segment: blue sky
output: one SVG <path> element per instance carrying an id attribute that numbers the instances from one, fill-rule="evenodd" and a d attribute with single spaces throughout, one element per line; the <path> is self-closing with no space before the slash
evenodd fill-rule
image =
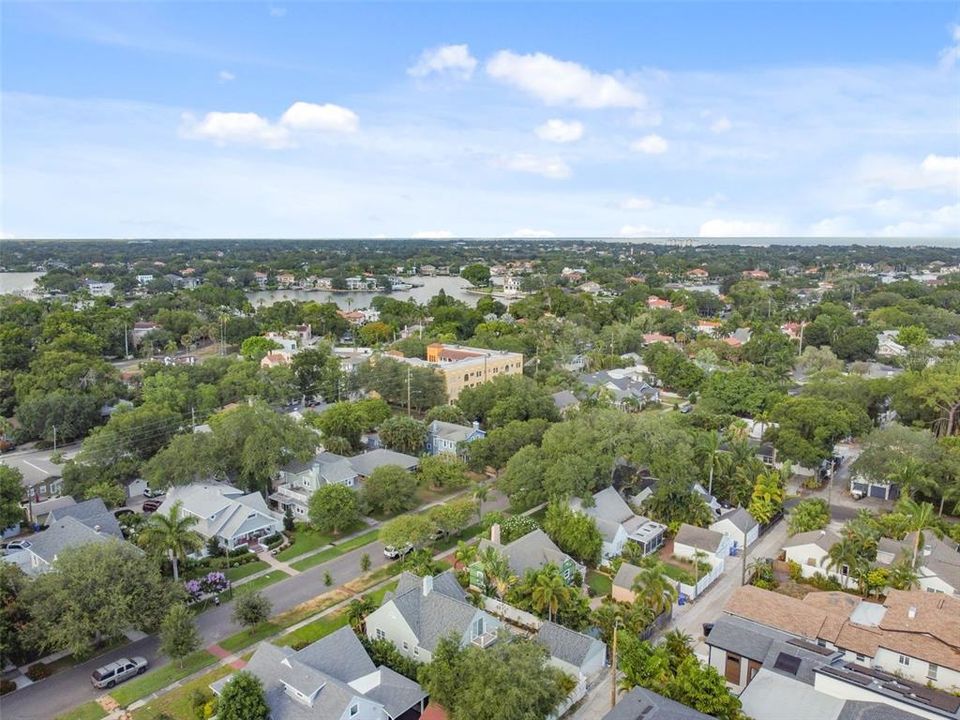
<path id="1" fill-rule="evenodd" d="M 6 237 L 148 237 L 771 236 L 960 237 L 960 12 L 956 3 L 449 3 L 15 3 L 2 4 L 2 210 L 0 230 Z"/>

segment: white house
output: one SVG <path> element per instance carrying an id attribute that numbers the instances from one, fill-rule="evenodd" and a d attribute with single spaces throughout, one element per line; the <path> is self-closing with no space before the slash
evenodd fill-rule
<path id="1" fill-rule="evenodd" d="M 683 523 L 680 527 L 674 539 L 674 556 L 692 561 L 699 555 L 701 560 L 708 563 L 714 567 L 723 566 L 725 558 L 729 555 L 729 549 L 732 543 L 729 537 L 720 532 Z"/>
<path id="2" fill-rule="evenodd" d="M 606 663 L 606 645 L 600 640 L 549 621 L 545 621 L 538 630 L 536 640 L 545 646 L 550 654 L 550 664 L 575 678 L 592 678 L 603 669 Z"/>
<path id="3" fill-rule="evenodd" d="M 485 611 L 467 602 L 465 593 L 451 572 L 447 571 L 436 576 L 419 577 L 407 572 L 401 574 L 396 592 L 387 595 L 381 607 L 368 616 L 366 622 L 366 633 L 370 640 L 389 640 L 403 656 L 429 663 L 440 639 L 456 634 L 460 639 L 461 647 L 470 644 L 483 648 L 496 641 L 501 622 Z"/>
<path id="4" fill-rule="evenodd" d="M 268 642 L 261 643 L 244 669 L 258 678 L 262 684 L 272 720 L 303 720 L 307 718 L 322 718 L 326 720 L 390 720 L 394 718 L 418 716 L 425 706 L 426 693 L 417 683 L 383 666 L 376 667 L 351 628 L 345 627 L 299 650 L 274 645 Z M 218 697 L 232 678 L 232 674 L 219 679 L 209 686 Z"/>
<path id="5" fill-rule="evenodd" d="M 243 545 L 258 547 L 258 539 L 278 533 L 283 529 L 282 516 L 269 509 L 260 492 L 246 493 L 228 484 L 208 482 L 170 488 L 157 513 L 168 515 L 175 503 L 181 502 L 181 514 L 196 517 L 199 522 L 193 527 L 204 539 L 217 538 L 220 545 L 231 551 Z"/>
<path id="6" fill-rule="evenodd" d="M 666 526 L 636 514 L 613 487 L 609 487 L 593 495 L 593 505 L 587 508 L 579 497 L 570 500 L 570 506 L 573 510 L 587 515 L 593 518 L 603 539 L 602 557 L 607 560 L 621 554 L 624 546 L 629 539 L 635 542 L 643 549 L 645 555 L 656 551 L 663 545 Z"/>
<path id="7" fill-rule="evenodd" d="M 879 357 L 899 357 L 904 356 L 907 352 L 907 348 L 897 342 L 898 334 L 898 330 L 888 330 L 879 333 L 877 336 L 878 346 L 875 354 Z"/>
<path id="8" fill-rule="evenodd" d="M 920 589 L 929 592 L 960 596 L 960 552 L 956 543 L 948 540 L 942 540 L 930 531 L 922 534 L 917 561 L 917 583 Z M 916 533 L 908 533 L 902 542 L 887 538 L 881 538 L 878 543 L 876 561 L 878 567 L 889 567 L 899 562 L 912 562 Z"/>
<path id="9" fill-rule="evenodd" d="M 745 538 L 747 548 L 757 540 L 759 533 L 759 523 L 743 508 L 738 507 L 724 514 L 710 526 L 711 530 L 721 533 L 728 537 L 732 546 L 743 547 Z"/>
<path id="10" fill-rule="evenodd" d="M 840 540 L 839 536 L 828 530 L 815 530 L 794 535 L 784 543 L 783 548 L 786 560 L 794 562 L 801 566 L 802 577 L 809 578 L 818 573 L 834 579 L 847 587 L 856 587 L 856 581 L 849 577 L 850 570 L 848 567 L 830 568 L 828 558 L 830 548 Z"/>

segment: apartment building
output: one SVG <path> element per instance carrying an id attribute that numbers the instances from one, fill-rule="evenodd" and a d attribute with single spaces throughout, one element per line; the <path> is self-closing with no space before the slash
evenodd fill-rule
<path id="1" fill-rule="evenodd" d="M 455 402 L 464 388 L 473 387 L 489 382 L 502 375 L 522 375 L 524 359 L 522 354 L 510 352 L 439 343 L 435 343 L 427 346 L 427 357 L 425 361 L 417 358 L 407 358 L 391 353 L 391 356 L 409 364 L 433 368 L 443 376 L 448 402 Z"/>

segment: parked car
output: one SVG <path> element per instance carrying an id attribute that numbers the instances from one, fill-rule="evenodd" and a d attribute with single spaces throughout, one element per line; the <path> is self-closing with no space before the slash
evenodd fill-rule
<path id="1" fill-rule="evenodd" d="M 143 495 L 147 498 L 154 498 L 161 497 L 165 495 L 165 490 L 154 490 L 148 486 L 143 490 Z"/>
<path id="2" fill-rule="evenodd" d="M 100 689 L 113 687 L 118 683 L 144 673 L 148 667 L 148 661 L 140 656 L 132 658 L 121 658 L 97 669 L 91 674 L 91 681 L 94 687 Z"/>
<path id="3" fill-rule="evenodd" d="M 3 544 L 2 546 L 3 554 L 6 554 L 17 551 L 27 549 L 31 546 L 31 542 L 27 540 L 14 540 Z"/>
<path id="4" fill-rule="evenodd" d="M 447 531 L 441 528 L 437 528 L 431 535 L 431 540 L 436 541 L 440 540 L 444 538 L 448 535 Z"/>
<path id="5" fill-rule="evenodd" d="M 152 499 L 144 502 L 142 507 L 143 513 L 149 513 L 154 512 L 161 506 L 163 501 L 156 499 Z"/>
<path id="6" fill-rule="evenodd" d="M 396 559 L 404 557 L 413 550 L 413 545 L 409 543 L 399 548 L 391 545 L 385 546 L 384 551 L 385 556 L 390 559 Z"/>

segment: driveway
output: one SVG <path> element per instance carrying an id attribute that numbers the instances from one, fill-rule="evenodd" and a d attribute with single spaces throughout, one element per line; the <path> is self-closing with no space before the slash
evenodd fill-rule
<path id="1" fill-rule="evenodd" d="M 158 650 L 159 644 L 155 636 L 149 636 L 8 695 L 0 700 L 0 712 L 4 720 L 49 720 L 74 707 L 99 697 L 104 691 L 92 688 L 89 679 L 91 672 L 98 667 L 121 657 L 139 655 L 146 657 L 154 669 L 169 662 Z M 364 553 L 369 553 L 372 570 L 391 562 L 383 556 L 383 544 L 373 542 L 266 588 L 261 592 L 273 603 L 273 613 L 278 614 L 361 576 L 360 559 Z M 197 626 L 206 647 L 242 629 L 231 621 L 233 601 L 205 611 L 197 617 Z M 325 586 L 323 581 L 325 572 L 330 572 L 333 582 L 331 586 Z"/>

